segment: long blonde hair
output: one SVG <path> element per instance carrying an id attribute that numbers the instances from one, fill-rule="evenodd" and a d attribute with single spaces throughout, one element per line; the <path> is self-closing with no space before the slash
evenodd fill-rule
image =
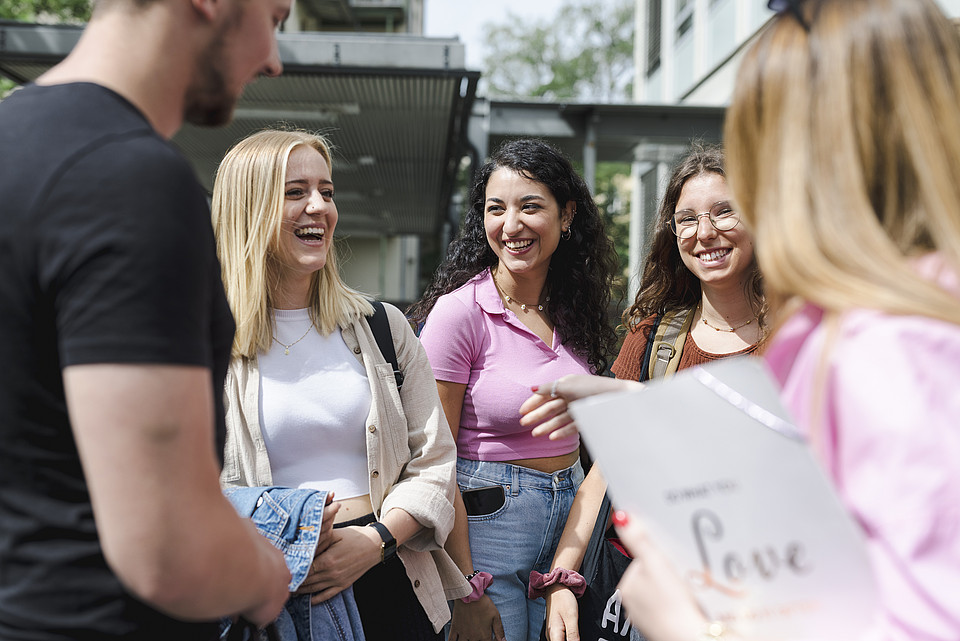
<path id="1" fill-rule="evenodd" d="M 330 145 L 323 136 L 302 131 L 264 130 L 243 139 L 227 152 L 217 171 L 212 198 L 212 217 L 225 290 L 237 327 L 232 353 L 234 357 L 250 357 L 271 347 L 274 328 L 272 314 L 274 290 L 280 282 L 280 266 L 274 258 L 280 240 L 287 164 L 291 151 L 303 145 L 318 150 L 332 170 Z M 312 275 L 308 305 L 311 319 L 322 334 L 327 335 L 339 326 L 347 326 L 362 315 L 372 315 L 372 307 L 363 294 L 344 285 L 338 270 L 335 245 L 332 238 L 325 267 Z"/>
<path id="2" fill-rule="evenodd" d="M 960 324 L 960 299 L 918 274 L 913 261 L 925 253 L 938 252 L 949 269 L 960 270 L 960 45 L 954 28 L 931 0 L 807 0 L 799 5 L 810 32 L 790 13 L 774 19 L 743 58 L 725 125 L 728 179 L 745 221 L 752 227 L 771 309 L 782 308 L 792 297 L 810 301 L 833 313 L 864 306 L 896 314 L 919 314 Z"/>

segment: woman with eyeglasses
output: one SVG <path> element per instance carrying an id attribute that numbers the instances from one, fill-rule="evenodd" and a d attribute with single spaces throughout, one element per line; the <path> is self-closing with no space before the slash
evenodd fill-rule
<path id="1" fill-rule="evenodd" d="M 640 368 L 654 324 L 663 325 L 669 312 L 687 330 L 675 369 L 701 364 L 727 356 L 754 352 L 763 338 L 764 304 L 761 279 L 754 255 L 753 240 L 735 208 L 725 175 L 723 153 L 720 148 L 696 144 L 674 169 L 659 210 L 650 250 L 642 272 L 641 283 L 633 305 L 623 315 L 623 324 L 629 331 L 619 355 L 611 369 L 621 379 L 641 380 Z M 664 348 L 651 356 L 653 361 L 665 359 Z"/>
<path id="2" fill-rule="evenodd" d="M 781 11 L 744 54 L 725 125 L 729 180 L 744 221 L 753 229 L 770 312 L 777 322 L 763 354 L 781 388 L 781 397 L 820 458 L 844 504 L 862 528 L 880 602 L 873 626 L 858 639 L 943 641 L 960 639 L 960 223 L 960 43 L 956 29 L 932 0 L 796 0 L 770 3 Z M 651 641 L 733 638 L 735 634 L 707 621 L 688 588 L 645 535 L 637 517 L 620 514 L 618 530 L 635 558 L 619 586 L 632 620 Z M 563 379 L 556 392 L 567 400 L 627 386 L 626 382 Z"/>
<path id="3" fill-rule="evenodd" d="M 642 273 L 641 283 L 633 305 L 622 314 L 623 326 L 629 329 L 620 352 L 611 369 L 617 378 L 635 381 L 668 376 L 676 370 L 735 355 L 753 353 L 761 343 L 764 331 L 764 303 L 761 280 L 754 255 L 752 236 L 741 222 L 726 182 L 723 153 L 719 147 L 696 143 L 674 168 L 655 221 L 651 246 Z M 553 571 L 579 569 L 607 487 L 597 466 L 591 469 L 578 492 L 551 566 Z M 571 588 L 559 581 L 547 588 L 547 638 L 551 641 L 577 640 L 578 602 Z M 561 435 L 575 429 L 566 413 L 536 427 L 535 434 Z"/>

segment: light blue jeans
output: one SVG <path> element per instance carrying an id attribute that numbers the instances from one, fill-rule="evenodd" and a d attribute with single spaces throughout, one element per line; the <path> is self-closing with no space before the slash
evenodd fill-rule
<path id="1" fill-rule="evenodd" d="M 502 485 L 506 494 L 504 506 L 492 514 L 481 516 L 468 516 L 470 544 L 474 569 L 488 572 L 494 576 L 494 582 L 486 592 L 499 610 L 507 641 L 538 641 L 545 614 L 544 599 L 528 600 L 527 592 L 530 570 L 547 573 L 575 495 L 584 477 L 579 461 L 569 468 L 552 473 L 546 473 L 506 463 L 479 461 L 457 458 L 457 479 L 461 490 L 494 485 Z"/>

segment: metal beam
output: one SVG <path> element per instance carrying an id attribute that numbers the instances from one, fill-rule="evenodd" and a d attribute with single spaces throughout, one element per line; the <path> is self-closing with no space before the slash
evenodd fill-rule
<path id="1" fill-rule="evenodd" d="M 699 138 L 709 142 L 719 142 L 721 138 L 725 110 L 721 107 L 696 107 L 665 105 L 547 103 L 490 101 L 487 109 L 475 109 L 475 116 L 486 119 L 481 128 L 489 133 L 489 145 L 492 149 L 504 139 L 527 136 L 545 138 L 561 148 L 577 162 L 584 163 L 588 140 L 593 140 L 597 162 L 632 162 L 636 160 L 635 149 L 639 146 L 646 149 L 655 148 L 660 145 L 686 145 L 691 139 Z"/>

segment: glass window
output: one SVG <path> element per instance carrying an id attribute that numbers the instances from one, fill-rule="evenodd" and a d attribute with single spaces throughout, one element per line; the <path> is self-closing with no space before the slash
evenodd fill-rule
<path id="1" fill-rule="evenodd" d="M 675 10 L 677 28 L 676 29 L 676 37 L 678 41 L 693 28 L 693 20 L 694 4 L 693 0 L 676 0 Z"/>
<path id="2" fill-rule="evenodd" d="M 661 60 L 661 22 L 662 0 L 648 0 L 647 7 L 647 68 L 646 72 L 648 76 L 653 73 L 659 68 Z"/>

